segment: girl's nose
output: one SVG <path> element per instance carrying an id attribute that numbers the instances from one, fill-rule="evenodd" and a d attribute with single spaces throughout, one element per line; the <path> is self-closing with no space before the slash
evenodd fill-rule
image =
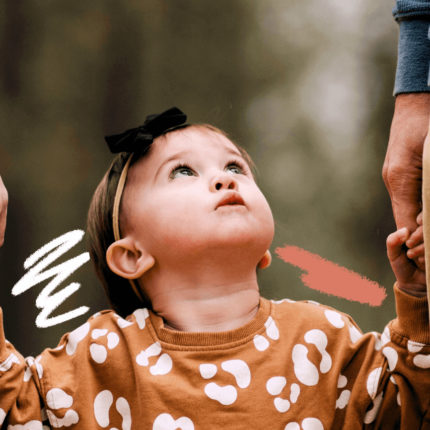
<path id="1" fill-rule="evenodd" d="M 232 190 L 237 190 L 238 188 L 238 184 L 234 177 L 230 174 L 226 172 L 223 172 L 219 174 L 212 178 L 210 186 L 211 191 L 215 192 L 221 190 L 225 189 Z"/>

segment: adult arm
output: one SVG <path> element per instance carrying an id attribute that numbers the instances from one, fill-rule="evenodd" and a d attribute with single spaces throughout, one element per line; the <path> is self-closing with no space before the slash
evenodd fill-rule
<path id="1" fill-rule="evenodd" d="M 430 109 L 429 67 L 430 61 L 430 42 L 429 37 L 430 15 L 430 0 L 397 0 L 393 13 L 394 17 L 399 25 L 398 59 L 394 92 L 396 99 L 388 146 L 383 168 L 383 178 L 391 198 L 397 228 L 406 227 L 413 232 L 417 226 L 416 218 L 421 209 L 422 152 L 429 125 Z"/>

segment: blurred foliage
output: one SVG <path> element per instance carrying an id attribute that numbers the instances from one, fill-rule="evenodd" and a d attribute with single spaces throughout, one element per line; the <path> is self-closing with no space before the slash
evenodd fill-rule
<path id="1" fill-rule="evenodd" d="M 389 296 L 381 307 L 375 308 L 324 295 L 302 286 L 299 270 L 275 258 L 271 268 L 260 274 L 262 294 L 272 298 L 310 299 L 323 302 L 350 313 L 365 330 L 380 330 L 394 315 L 392 292 L 393 277 L 386 258 L 385 238 L 394 228 L 389 199 L 380 176 L 393 108 L 392 90 L 395 67 L 397 28 L 391 16 L 392 1 L 355 0 L 301 1 L 267 0 L 259 3 L 242 0 L 123 0 L 65 1 L 3 0 L 1 17 L 0 118 L 1 131 L 0 171 L 10 195 L 6 242 L 0 253 L 2 287 L 0 301 L 5 313 L 6 336 L 25 354 L 36 354 L 45 346 L 56 344 L 61 334 L 83 323 L 90 314 L 52 328 L 37 329 L 35 301 L 46 281 L 17 297 L 11 295 L 12 286 L 24 275 L 23 260 L 48 241 L 75 228 L 85 228 L 86 211 L 93 192 L 111 160 L 102 136 L 140 124 L 146 115 L 176 105 L 185 111 L 192 122 L 209 122 L 225 130 L 253 156 L 259 171 L 259 184 L 271 204 L 276 222 L 276 234 L 272 250 L 285 244 L 297 245 L 359 273 L 386 286 Z M 91 314 L 108 306 L 89 263 L 67 280 L 81 282 L 82 288 L 57 309 L 60 313 L 84 304 L 91 307 Z M 86 250 L 83 242 L 67 254 L 66 259 Z"/>

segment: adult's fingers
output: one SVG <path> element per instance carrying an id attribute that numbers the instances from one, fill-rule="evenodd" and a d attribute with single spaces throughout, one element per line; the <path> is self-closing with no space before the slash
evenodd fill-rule
<path id="1" fill-rule="evenodd" d="M 424 238 L 423 237 L 423 227 L 424 226 L 420 225 L 419 226 L 410 236 L 406 242 L 406 244 L 408 248 L 412 248 L 418 245 L 423 242 Z"/>
<path id="2" fill-rule="evenodd" d="M 392 131 L 383 168 L 383 178 L 390 195 L 395 220 L 398 229 L 406 227 L 411 231 L 415 230 L 417 226 L 417 215 L 421 212 L 422 190 L 422 152 L 424 143 L 424 137 L 420 135 L 404 136 L 405 129 L 398 130 L 396 125 Z M 422 142 L 416 139 L 423 139 Z"/>
<path id="3" fill-rule="evenodd" d="M 420 210 L 421 201 L 421 193 L 416 191 L 416 190 L 421 188 L 420 183 L 413 180 L 403 184 L 404 188 L 405 189 L 393 188 L 392 195 L 392 205 L 394 217 L 397 228 L 407 227 L 409 230 L 413 230 L 418 226 L 415 222 L 417 212 Z"/>
<path id="4" fill-rule="evenodd" d="M 410 231 L 414 231 L 417 225 L 416 217 L 421 210 L 422 157 L 423 148 L 428 129 L 430 114 L 430 93 L 417 93 L 415 94 L 401 94 L 396 97 L 395 109 L 390 132 L 390 136 L 382 173 L 385 184 L 390 195 L 397 228 L 407 227 Z"/>
<path id="5" fill-rule="evenodd" d="M 422 194 L 421 190 L 422 182 L 422 159 L 417 157 L 412 148 L 397 142 L 391 145 L 390 151 L 396 151 L 390 158 L 391 161 L 386 164 L 384 180 L 387 188 L 390 194 L 394 217 L 396 222 L 397 228 L 407 227 L 409 231 L 414 231 L 417 226 L 416 218 L 421 209 Z"/>
<path id="6" fill-rule="evenodd" d="M 0 176 L 0 246 L 2 246 L 4 242 L 5 231 L 6 227 L 7 210 L 8 202 L 8 193 Z"/>

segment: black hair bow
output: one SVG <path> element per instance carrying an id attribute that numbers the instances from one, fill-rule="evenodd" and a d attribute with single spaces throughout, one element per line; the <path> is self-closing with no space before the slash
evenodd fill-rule
<path id="1" fill-rule="evenodd" d="M 146 148 L 152 143 L 155 138 L 161 135 L 170 129 L 186 123 L 187 116 L 179 109 L 175 107 L 173 107 L 159 114 L 148 115 L 145 120 L 144 124 L 136 128 L 130 129 L 122 133 L 104 137 L 112 153 L 127 152 L 132 152 Z"/>

